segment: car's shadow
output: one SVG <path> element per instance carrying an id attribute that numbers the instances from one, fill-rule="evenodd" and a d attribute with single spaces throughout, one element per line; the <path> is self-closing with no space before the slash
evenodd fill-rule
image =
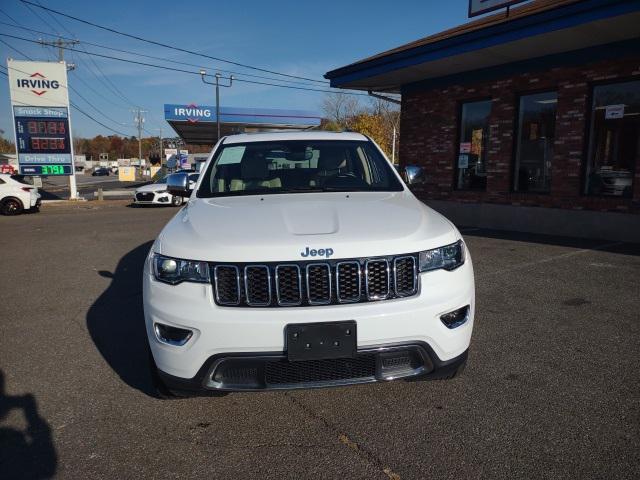
<path id="1" fill-rule="evenodd" d="M 149 241 L 135 248 L 122 257 L 117 266 L 115 272 L 99 271 L 99 275 L 111 279 L 110 285 L 91 306 L 87 315 L 87 328 L 95 345 L 105 360 L 125 383 L 151 396 L 157 396 L 150 377 L 149 359 L 142 301 L 142 274 L 144 261 L 153 242 Z"/>

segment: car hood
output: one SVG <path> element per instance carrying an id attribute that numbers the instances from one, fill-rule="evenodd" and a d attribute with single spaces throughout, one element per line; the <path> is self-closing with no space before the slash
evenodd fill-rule
<path id="1" fill-rule="evenodd" d="M 309 250 L 332 249 L 331 259 L 378 256 L 411 253 L 452 243 L 459 239 L 459 234 L 449 221 L 417 200 L 409 191 L 397 192 L 308 193 L 214 198 L 194 198 L 165 226 L 154 247 L 156 252 L 175 257 L 210 261 L 237 262 L 313 260 L 324 260 L 326 256 L 304 256 Z"/>
<path id="2" fill-rule="evenodd" d="M 167 188 L 166 184 L 149 184 L 137 188 L 135 193 L 142 192 L 154 192 L 166 190 Z"/>

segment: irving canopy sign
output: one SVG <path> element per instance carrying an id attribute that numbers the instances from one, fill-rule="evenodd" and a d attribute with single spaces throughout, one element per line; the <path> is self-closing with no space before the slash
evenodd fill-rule
<path id="1" fill-rule="evenodd" d="M 62 62 L 33 62 L 8 60 L 10 92 L 14 122 L 16 146 L 20 173 L 24 175 L 71 175 L 73 171 L 71 134 L 69 123 L 69 104 L 66 63 Z"/>

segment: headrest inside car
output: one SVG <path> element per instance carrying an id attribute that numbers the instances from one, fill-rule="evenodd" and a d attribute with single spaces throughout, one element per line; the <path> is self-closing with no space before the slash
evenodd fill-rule
<path id="1" fill-rule="evenodd" d="M 337 170 L 346 166 L 345 150 L 341 147 L 326 147 L 320 150 L 320 155 L 318 161 L 318 169 L 321 171 L 326 171 Z"/>
<path id="2" fill-rule="evenodd" d="M 263 180 L 269 178 L 268 161 L 260 152 L 246 152 L 241 161 L 241 177 L 245 180 Z"/>

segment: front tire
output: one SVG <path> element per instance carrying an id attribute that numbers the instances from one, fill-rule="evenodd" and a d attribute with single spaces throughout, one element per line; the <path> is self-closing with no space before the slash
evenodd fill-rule
<path id="1" fill-rule="evenodd" d="M 175 196 L 176 195 L 172 196 L 171 205 L 175 207 L 177 207 L 181 206 L 183 202 L 183 197 Z"/>
<path id="2" fill-rule="evenodd" d="M 8 198 L 3 200 L 0 207 L 0 213 L 10 216 L 13 215 L 17 215 L 21 213 L 24 209 L 22 202 L 16 198 Z"/>

